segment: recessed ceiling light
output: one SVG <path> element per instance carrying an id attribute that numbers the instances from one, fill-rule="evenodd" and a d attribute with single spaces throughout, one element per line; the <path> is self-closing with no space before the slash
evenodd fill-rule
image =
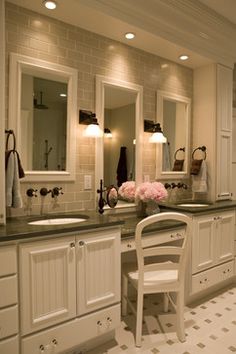
<path id="1" fill-rule="evenodd" d="M 60 93 L 60 97 L 67 97 L 67 94 L 63 93 Z"/>
<path id="2" fill-rule="evenodd" d="M 57 4 L 55 1 L 51 0 L 50 1 L 48 0 L 44 0 L 43 3 L 46 8 L 50 10 L 54 10 L 56 8 Z"/>
<path id="3" fill-rule="evenodd" d="M 129 39 L 133 39 L 135 36 L 135 34 L 131 32 L 127 32 L 125 35 L 125 38 L 131 40 Z"/>
<path id="4" fill-rule="evenodd" d="M 189 56 L 187 55 L 180 55 L 179 58 L 180 60 L 184 61 L 189 59 Z"/>

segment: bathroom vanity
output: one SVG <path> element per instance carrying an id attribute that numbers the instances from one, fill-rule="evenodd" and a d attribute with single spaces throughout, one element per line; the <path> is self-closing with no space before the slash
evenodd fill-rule
<path id="1" fill-rule="evenodd" d="M 33 217 L 14 219 L 0 229 L 0 354 L 68 353 L 74 349 L 80 350 L 88 349 L 114 338 L 115 330 L 120 324 L 120 285 L 121 255 L 127 259 L 132 258 L 135 253 L 134 233 L 136 224 L 140 221 L 134 213 L 101 216 L 91 212 L 86 214 L 90 217 L 83 222 L 73 224 L 48 226 L 28 225 Z M 235 216 L 236 202 L 229 201 L 216 203 L 204 208 L 193 208 L 165 205 L 161 211 L 174 210 L 184 212 L 191 216 L 193 221 L 193 231 L 186 286 L 186 301 L 190 302 L 233 281 L 234 271 L 234 254 Z M 180 241 L 185 232 L 183 224 L 171 221 L 147 228 L 143 238 L 146 246 Z"/>

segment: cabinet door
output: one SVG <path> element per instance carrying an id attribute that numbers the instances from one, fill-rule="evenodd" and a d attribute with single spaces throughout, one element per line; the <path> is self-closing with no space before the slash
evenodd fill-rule
<path id="1" fill-rule="evenodd" d="M 77 311 L 78 315 L 84 314 L 120 301 L 120 230 L 116 228 L 84 234 L 78 237 L 76 245 L 77 249 Z"/>
<path id="2" fill-rule="evenodd" d="M 234 211 L 230 211 L 232 212 L 225 212 L 220 215 L 219 216 L 216 224 L 217 232 L 217 240 L 216 259 L 217 263 L 219 263 L 227 261 L 233 259 L 234 253 L 234 230 L 235 218 Z"/>
<path id="3" fill-rule="evenodd" d="M 232 93 L 233 73 L 231 69 L 222 65 L 217 65 L 217 101 L 216 99 L 217 107 L 217 173 L 216 184 L 217 188 L 216 195 L 217 199 L 227 199 L 231 198 L 232 189 L 231 182 L 231 177 L 232 155 L 231 148 L 232 150 Z"/>
<path id="4" fill-rule="evenodd" d="M 63 238 L 26 243 L 20 246 L 20 281 L 21 303 L 21 327 L 24 335 L 31 332 L 38 330 L 75 317 L 76 313 L 76 297 L 75 293 L 76 289 L 75 260 L 75 237 L 61 237 Z"/>
<path id="5" fill-rule="evenodd" d="M 208 268 L 214 265 L 215 261 L 214 252 L 214 242 L 216 242 L 215 227 L 216 219 L 211 215 L 207 216 L 200 217 L 194 220 L 193 227 L 192 250 L 192 272 L 193 274 Z"/>

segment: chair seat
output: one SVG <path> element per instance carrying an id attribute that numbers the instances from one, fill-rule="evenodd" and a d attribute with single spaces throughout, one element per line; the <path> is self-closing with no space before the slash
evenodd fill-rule
<path id="1" fill-rule="evenodd" d="M 176 270 L 151 270 L 149 271 L 145 271 L 144 274 L 144 292 L 150 288 L 156 287 L 155 288 L 157 291 L 159 287 L 163 290 L 163 286 L 168 288 L 173 286 L 173 288 L 177 288 L 179 284 L 178 279 L 178 271 Z M 138 270 L 136 269 L 132 269 L 132 266 L 128 266 L 130 267 L 127 267 L 125 272 L 135 287 L 136 288 L 137 288 L 138 282 Z"/>

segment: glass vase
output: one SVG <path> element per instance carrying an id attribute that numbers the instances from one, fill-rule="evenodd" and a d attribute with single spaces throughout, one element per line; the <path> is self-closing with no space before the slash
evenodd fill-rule
<path id="1" fill-rule="evenodd" d="M 146 211 L 146 215 L 148 215 L 148 216 L 156 214 L 160 212 L 160 209 L 158 203 L 152 200 L 150 200 L 147 202 Z"/>

